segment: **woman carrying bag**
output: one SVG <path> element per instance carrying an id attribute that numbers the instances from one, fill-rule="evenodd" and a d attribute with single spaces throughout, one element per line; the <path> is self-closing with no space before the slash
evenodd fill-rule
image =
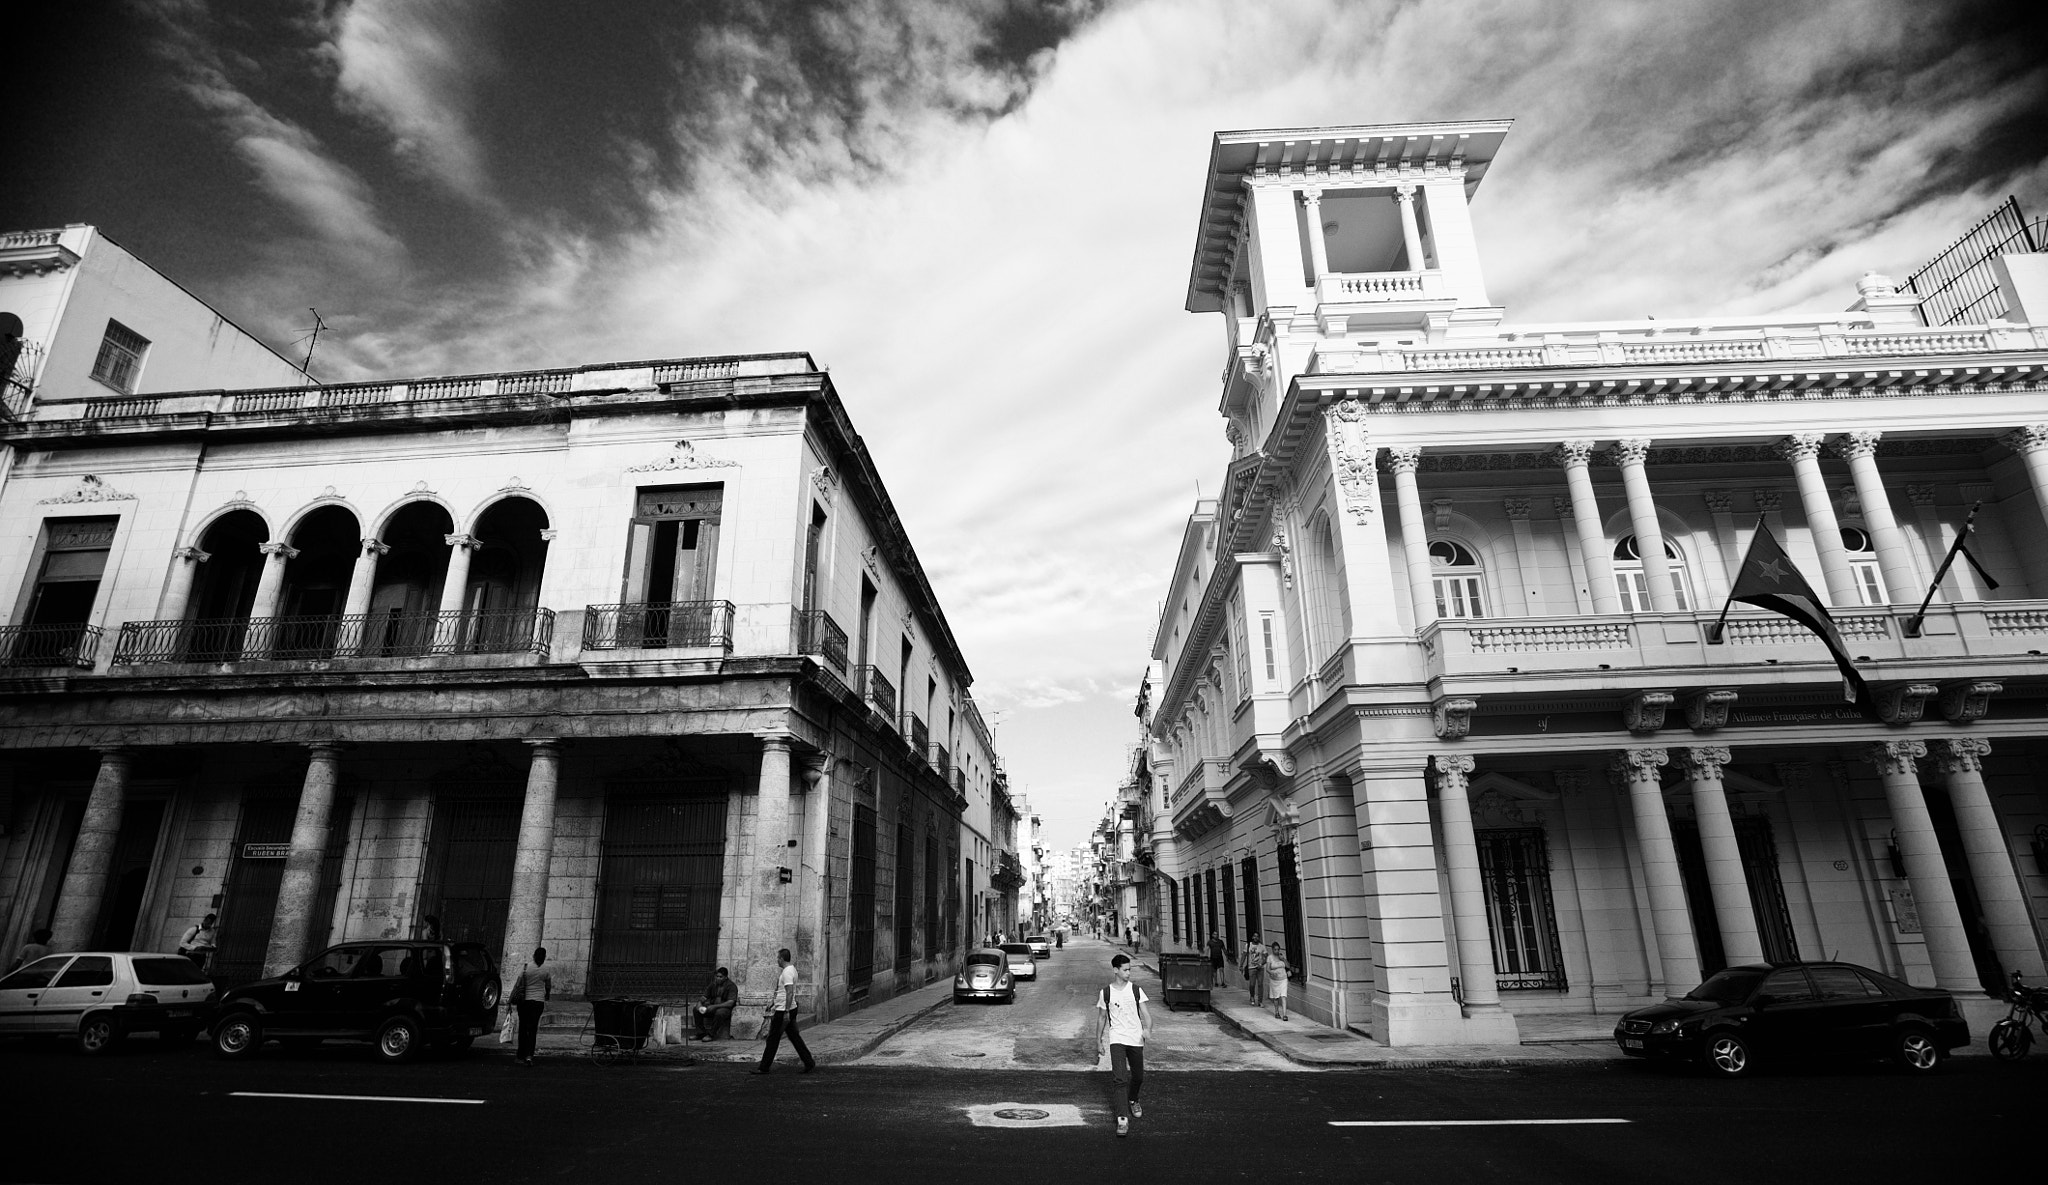
<path id="1" fill-rule="evenodd" d="M 517 1013 L 517 1062 L 529 1068 L 533 1065 L 539 1020 L 551 995 L 551 975 L 544 967 L 547 956 L 546 948 L 535 948 L 530 964 L 523 968 L 506 997 Z"/>

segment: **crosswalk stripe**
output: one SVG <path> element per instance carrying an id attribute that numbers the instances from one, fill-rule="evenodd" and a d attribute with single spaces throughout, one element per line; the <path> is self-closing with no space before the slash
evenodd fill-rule
<path id="1" fill-rule="evenodd" d="M 1349 1121 L 1329 1121 L 1329 1125 L 1343 1127 L 1428 1127 L 1483 1126 L 1603 1125 L 1630 1124 L 1630 1120 L 1618 1118 L 1558 1118 L 1554 1119 L 1447 1119 L 1425 1120 Z"/>
<path id="2" fill-rule="evenodd" d="M 487 1100 L 475 1099 L 428 1097 L 347 1095 L 277 1092 L 229 1091 L 229 1097 L 296 1099 L 331 1101 L 350 1101 L 474 1105 L 483 1105 Z"/>

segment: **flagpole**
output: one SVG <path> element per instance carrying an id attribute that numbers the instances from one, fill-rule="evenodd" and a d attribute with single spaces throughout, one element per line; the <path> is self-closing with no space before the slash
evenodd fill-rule
<path id="1" fill-rule="evenodd" d="M 1973 521 L 1981 505 L 1980 500 L 1973 504 L 1944 559 L 1938 568 L 1924 598 L 1915 614 L 1906 620 L 1903 626 L 1904 636 L 1912 638 L 1920 637 L 1925 615 L 1940 584 L 1949 571 L 1958 553 L 1963 551 L 1964 543 L 1974 528 Z M 1976 567 L 1973 557 L 1971 566 Z"/>
<path id="2" fill-rule="evenodd" d="M 1734 600 L 1734 584 L 1740 580 L 1739 574 L 1748 563 L 1765 526 L 1766 520 L 1764 515 L 1760 514 L 1757 527 L 1738 567 L 1736 580 L 1731 582 L 1730 592 L 1716 622 L 1708 629 L 1707 638 L 1709 644 L 1721 644 L 1726 618 Z"/>

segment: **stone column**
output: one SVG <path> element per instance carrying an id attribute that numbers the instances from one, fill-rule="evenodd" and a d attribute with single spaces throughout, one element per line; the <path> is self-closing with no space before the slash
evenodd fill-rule
<path id="1" fill-rule="evenodd" d="M 557 739 L 529 740 L 529 763 L 516 848 L 501 967 L 509 971 L 528 961 L 534 948 L 544 944 L 544 923 L 548 895 L 559 775 L 560 743 Z"/>
<path id="2" fill-rule="evenodd" d="M 361 549 L 354 564 L 343 610 L 343 639 L 341 649 L 343 653 L 359 653 L 371 643 L 371 632 L 367 619 L 374 590 L 377 569 L 380 558 L 389 552 L 389 546 L 373 538 L 364 538 L 359 541 Z"/>
<path id="3" fill-rule="evenodd" d="M 132 757 L 126 749 L 102 748 L 98 770 L 63 879 L 51 923 L 53 952 L 90 949 L 112 873 L 113 860 L 124 811 L 124 801 Z"/>
<path id="4" fill-rule="evenodd" d="M 1861 599 L 1846 557 L 1840 526 L 1820 468 L 1818 454 L 1825 437 L 1820 433 L 1799 433 L 1787 437 L 1780 445 L 1782 454 L 1792 464 L 1803 509 L 1821 565 L 1831 607 L 1837 608 L 1858 605 Z"/>
<path id="5" fill-rule="evenodd" d="M 1666 995 L 1682 994 L 1702 981 L 1697 946 L 1657 770 L 1669 760 L 1665 748 L 1631 748 L 1618 754 L 1613 768 L 1628 787 L 1640 857 L 1651 906 L 1652 922 L 1660 953 L 1662 985 Z"/>
<path id="6" fill-rule="evenodd" d="M 1387 451 L 1394 475 L 1404 554 L 1415 623 L 1418 632 L 1437 619 L 1433 579 L 1424 521 L 1415 474 L 1419 464 L 1420 449 L 1415 447 L 1394 447 Z"/>
<path id="7" fill-rule="evenodd" d="M 1572 440 L 1558 445 L 1559 462 L 1566 472 L 1573 518 L 1583 559 L 1585 577 L 1596 615 L 1620 613 L 1620 604 L 1611 561 L 1612 546 L 1605 535 L 1588 466 L 1595 442 L 1589 440 Z"/>
<path id="8" fill-rule="evenodd" d="M 259 551 L 266 557 L 250 613 L 252 619 L 273 618 L 280 613 L 286 563 L 299 555 L 299 550 L 280 542 L 259 543 Z"/>
<path id="9" fill-rule="evenodd" d="M 2044 520 L 2048 520 L 2048 423 L 2037 423 L 2020 427 L 2001 438 L 2001 442 L 2020 455 L 2026 467 L 2037 504 Z"/>
<path id="10" fill-rule="evenodd" d="M 1321 192 L 1316 190 L 1302 191 L 1302 196 L 1312 271 L 1317 282 L 1329 271 L 1326 240 L 1320 210 Z"/>
<path id="11" fill-rule="evenodd" d="M 1914 760 L 1927 754 L 1924 742 L 1904 740 L 1872 743 L 1863 754 L 1881 775 L 1895 830 L 1895 840 L 1903 858 L 1937 986 L 1957 993 L 1982 994 L 1973 957 L 1933 824 L 1917 776 Z"/>
<path id="12" fill-rule="evenodd" d="M 1457 954 L 1463 1000 L 1467 1016 L 1477 1010 L 1499 1010 L 1497 974 L 1469 800 L 1469 776 L 1476 763 L 1470 754 L 1438 754 L 1431 758 L 1436 769 L 1445 856 L 1457 937 Z"/>
<path id="13" fill-rule="evenodd" d="M 1652 441 L 1638 438 L 1617 441 L 1617 455 L 1626 493 L 1628 507 L 1652 607 L 1656 612 L 1680 612 L 1682 608 L 1674 584 L 1653 496 L 1646 478 L 1645 458 Z"/>
<path id="14" fill-rule="evenodd" d="M 1395 196 L 1401 223 L 1408 264 L 1408 272 L 1420 272 L 1426 268 L 1415 207 L 1416 187 L 1411 183 L 1402 183 L 1395 188 Z"/>
<path id="15" fill-rule="evenodd" d="M 279 975 L 305 960 L 315 921 L 311 913 L 317 902 L 322 870 L 330 837 L 330 824 L 337 783 L 339 747 L 331 744 L 309 745 L 310 757 L 296 813 L 290 848 L 280 884 L 264 965 L 265 977 Z"/>
<path id="16" fill-rule="evenodd" d="M 1841 451 L 1848 461 L 1867 527 L 1874 541 L 1889 600 L 1894 603 L 1918 604 L 1924 590 L 1910 556 L 1903 533 L 1898 526 L 1874 457 L 1875 451 L 1882 434 L 1876 431 L 1855 431 L 1843 436 Z"/>
<path id="17" fill-rule="evenodd" d="M 444 535 L 444 540 L 451 550 L 445 574 L 439 608 L 441 614 L 460 613 L 465 607 L 471 554 L 480 545 L 475 536 L 462 533 Z"/>
<path id="18" fill-rule="evenodd" d="M 1765 957 L 1761 937 L 1722 778 L 1723 767 L 1730 759 L 1730 750 L 1723 746 L 1691 746 L 1684 750 L 1698 830 L 1724 954 L 1728 965 L 1762 962 Z"/>
<path id="19" fill-rule="evenodd" d="M 2016 874 L 2008 842 L 1982 776 L 1982 759 L 1990 750 L 1990 742 L 1973 736 L 1937 741 L 1933 757 L 1948 790 L 1980 906 L 2005 974 L 2017 971 L 2031 980 L 2048 974 L 2023 887 Z"/>
<path id="20" fill-rule="evenodd" d="M 173 563 L 159 612 L 160 619 L 170 621 L 184 621 L 189 613 L 190 599 L 199 566 L 211 558 L 210 554 L 196 547 L 183 547 L 173 552 Z"/>
<path id="21" fill-rule="evenodd" d="M 775 954 L 780 947 L 794 945 L 787 923 L 786 908 L 794 886 L 781 881 L 782 869 L 789 868 L 794 876 L 796 852 L 788 846 L 792 785 L 791 738 L 784 733 L 760 736 L 761 750 L 753 833 L 753 860 L 743 887 L 749 906 L 745 958 L 735 977 L 750 995 L 764 999 L 774 986 L 779 968 Z"/>

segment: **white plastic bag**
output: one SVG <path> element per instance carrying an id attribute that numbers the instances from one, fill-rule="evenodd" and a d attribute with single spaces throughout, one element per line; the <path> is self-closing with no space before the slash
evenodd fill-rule
<path id="1" fill-rule="evenodd" d="M 517 1020 L 516 1009 L 508 1007 L 501 1010 L 503 1014 L 503 1018 L 497 1037 L 498 1043 L 506 1045 L 516 1044 L 517 1039 Z"/>

